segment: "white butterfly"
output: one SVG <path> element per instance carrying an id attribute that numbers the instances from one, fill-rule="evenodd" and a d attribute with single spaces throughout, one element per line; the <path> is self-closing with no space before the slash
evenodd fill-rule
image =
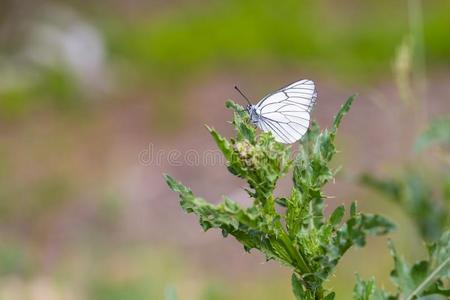
<path id="1" fill-rule="evenodd" d="M 277 141 L 282 143 L 289 144 L 293 143 L 302 138 L 308 129 L 310 121 L 310 114 L 316 101 L 317 95 L 314 82 L 310 80 L 305 79 L 293 83 L 275 92 L 264 97 L 256 105 L 252 105 L 245 95 L 236 87 L 236 88 L 244 97 L 249 103 L 246 108 L 252 123 L 265 132 L 270 131 Z"/>

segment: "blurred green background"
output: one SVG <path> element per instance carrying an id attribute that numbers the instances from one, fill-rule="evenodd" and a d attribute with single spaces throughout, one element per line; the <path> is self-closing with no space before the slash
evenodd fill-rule
<path id="1" fill-rule="evenodd" d="M 411 1 L 241 0 L 218 1 L 176 0 L 115 0 L 93 1 L 0 0 L 0 300 L 97 299 L 101 300 L 170 299 L 175 294 L 181 299 L 291 299 L 289 272 L 255 253 L 246 254 L 236 242 L 223 239 L 219 232 L 203 233 L 193 216 L 184 215 L 178 205 L 176 196 L 167 189 L 161 174 L 167 172 L 187 183 L 200 195 L 216 203 L 224 193 L 245 205 L 247 199 L 239 181 L 229 176 L 224 165 L 195 163 L 189 153 L 202 153 L 215 148 L 202 124 L 210 124 L 228 136 L 233 133 L 227 122 L 231 117 L 223 105 L 228 97 L 241 101 L 232 88 L 237 84 L 256 102 L 262 96 L 292 81 L 308 77 L 316 82 L 319 96 L 313 118 L 325 127 L 346 97 L 358 91 L 360 97 L 344 122 L 338 141 L 340 152 L 337 163 L 345 166 L 338 180 L 329 186 L 329 209 L 357 199 L 363 211 L 386 214 L 398 224 L 397 232 L 390 236 L 409 260 L 424 256 L 420 233 L 406 212 L 387 198 L 362 186 L 357 179 L 359 174 L 369 172 L 381 178 L 401 177 L 413 167 L 437 198 L 450 199 L 449 156 L 439 150 L 414 151 L 412 145 L 431 119 L 450 115 L 450 2 L 443 0 Z M 350 299 L 356 271 L 366 278 L 373 276 L 388 289 L 392 288 L 387 276 L 392 265 L 386 245 L 387 237 L 369 240 L 368 247 L 354 250 L 344 258 L 329 286 L 337 291 L 337 299 Z M 287 192 L 290 183 L 287 177 L 281 184 L 279 193 Z M 168 154 L 178 150 L 182 157 L 175 162 Z M 448 186 L 447 194 L 442 195 L 442 186 Z"/>

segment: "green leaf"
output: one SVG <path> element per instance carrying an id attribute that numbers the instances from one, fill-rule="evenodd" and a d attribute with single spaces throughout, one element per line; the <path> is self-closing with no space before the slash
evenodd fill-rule
<path id="1" fill-rule="evenodd" d="M 254 126 L 249 122 L 249 118 L 248 114 L 244 108 L 238 104 L 231 101 L 227 101 L 226 107 L 233 110 L 234 114 L 233 124 L 237 132 L 237 136 L 236 140 L 240 141 L 245 140 L 249 142 L 250 144 L 254 145 L 256 142 L 256 131 Z"/>
<path id="2" fill-rule="evenodd" d="M 275 200 L 275 202 L 279 205 L 283 207 L 287 207 L 287 200 L 288 202 L 287 198 L 281 197 L 277 197 Z"/>
<path id="3" fill-rule="evenodd" d="M 370 300 L 376 289 L 375 282 L 373 278 L 368 281 L 363 281 L 357 274 L 357 281 L 355 286 L 353 295 L 355 300 Z"/>
<path id="4" fill-rule="evenodd" d="M 291 282 L 293 293 L 296 299 L 299 300 L 314 300 L 315 298 L 311 291 L 305 290 L 303 283 L 300 280 L 294 272 L 291 277 Z"/>
<path id="5" fill-rule="evenodd" d="M 351 106 L 353 102 L 356 97 L 356 95 L 352 95 L 352 96 L 347 99 L 347 100 L 341 107 L 334 119 L 333 124 L 333 130 L 334 132 L 338 129 L 343 118 L 345 114 L 349 111 Z"/>
<path id="6" fill-rule="evenodd" d="M 411 267 L 403 258 L 399 256 L 394 246 L 390 243 L 391 254 L 395 261 L 394 269 L 391 273 L 392 280 L 397 286 L 404 299 L 413 299 L 420 296 L 438 294 L 448 296 L 448 289 L 443 288 L 443 281 L 450 277 L 450 231 L 446 231 L 438 241 L 428 246 L 429 254 L 429 259 L 417 262 Z"/>
<path id="7" fill-rule="evenodd" d="M 328 256 L 336 263 L 344 254 L 349 248 L 355 245 L 361 247 L 365 245 L 367 235 L 382 235 L 392 231 L 395 227 L 395 225 L 387 219 L 378 215 L 360 214 L 355 213 L 357 208 L 353 207 L 352 215 L 338 230 L 335 237 L 327 248 Z"/>
<path id="8" fill-rule="evenodd" d="M 351 217 L 355 217 L 357 214 L 357 204 L 356 202 L 352 202 L 350 210 L 350 215 Z"/>
<path id="9" fill-rule="evenodd" d="M 294 274 L 292 274 L 291 278 L 291 282 L 293 293 L 297 300 L 301 300 L 305 299 L 305 295 L 303 292 L 302 286 L 301 285 L 296 275 Z"/>
<path id="10" fill-rule="evenodd" d="M 248 115 L 245 110 L 242 106 L 230 100 L 227 100 L 225 104 L 226 108 L 233 110 L 234 112 L 238 114 L 239 118 L 244 119 L 248 119 Z"/>
<path id="11" fill-rule="evenodd" d="M 376 287 L 374 278 L 367 281 L 363 281 L 357 274 L 357 281 L 354 288 L 353 293 L 353 299 L 356 300 L 398 300 L 398 296 L 392 295 Z"/>
<path id="12" fill-rule="evenodd" d="M 395 265 L 394 269 L 391 273 L 391 277 L 393 282 L 399 287 L 402 293 L 406 296 L 412 293 L 415 288 L 415 283 L 413 279 L 410 275 L 410 269 L 406 262 L 400 257 L 398 255 L 395 248 L 391 242 L 390 247 L 392 257 L 393 255 Z"/>
<path id="13" fill-rule="evenodd" d="M 192 195 L 192 194 L 191 190 L 176 181 L 170 176 L 166 174 L 162 175 L 164 176 L 165 180 L 171 189 L 175 192 L 181 195 Z"/>
<path id="14" fill-rule="evenodd" d="M 218 147 L 224 155 L 227 160 L 230 160 L 232 157 L 232 149 L 230 143 L 212 128 L 206 126 L 208 130 L 212 136 Z"/>
<path id="15" fill-rule="evenodd" d="M 334 226 L 340 223 L 344 215 L 345 211 L 345 207 L 342 205 L 340 206 L 338 206 L 331 215 L 329 221 L 329 223 L 333 226 Z"/>

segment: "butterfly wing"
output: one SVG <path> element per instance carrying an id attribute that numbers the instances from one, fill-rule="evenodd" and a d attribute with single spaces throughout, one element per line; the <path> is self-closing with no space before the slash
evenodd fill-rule
<path id="1" fill-rule="evenodd" d="M 257 111 L 260 116 L 257 126 L 264 132 L 271 131 L 277 141 L 287 144 L 293 143 L 302 138 L 308 129 L 310 121 L 310 114 L 317 97 L 314 81 L 304 79 L 293 83 L 281 89 L 276 92 L 265 97 L 255 106 Z"/>

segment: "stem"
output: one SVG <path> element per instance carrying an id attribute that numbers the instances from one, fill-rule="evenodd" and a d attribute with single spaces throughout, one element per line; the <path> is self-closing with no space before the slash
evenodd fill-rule
<path id="1" fill-rule="evenodd" d="M 405 299 L 408 300 L 412 300 L 414 296 L 419 295 L 431 282 L 434 278 L 446 265 L 450 260 L 450 257 L 449 257 L 435 269 L 419 286 Z"/>
<path id="2" fill-rule="evenodd" d="M 318 287 L 316 290 L 312 290 L 308 285 L 303 279 L 301 275 L 296 270 L 293 275 L 298 280 L 298 284 L 300 284 L 304 290 L 305 294 L 302 296 L 305 296 L 301 300 L 322 300 L 324 297 L 324 290 L 322 286 Z M 295 284 L 296 283 L 292 282 L 292 286 L 297 299 L 299 299 L 300 300 L 298 297 L 300 296 L 295 293 Z"/>
<path id="3" fill-rule="evenodd" d="M 282 242 L 284 247 L 288 252 L 292 258 L 296 261 L 298 265 L 298 269 L 304 274 L 305 273 L 310 273 L 311 271 L 306 261 L 301 252 L 296 250 L 293 246 L 287 234 L 286 234 L 283 229 L 283 233 L 280 235 L 280 239 Z M 296 268 L 297 270 L 297 265 Z"/>
<path id="4" fill-rule="evenodd" d="M 324 297 L 323 293 L 324 295 L 323 289 L 324 288 L 320 287 L 316 290 L 316 294 L 315 296 L 316 300 L 320 300 L 324 298 Z"/>

